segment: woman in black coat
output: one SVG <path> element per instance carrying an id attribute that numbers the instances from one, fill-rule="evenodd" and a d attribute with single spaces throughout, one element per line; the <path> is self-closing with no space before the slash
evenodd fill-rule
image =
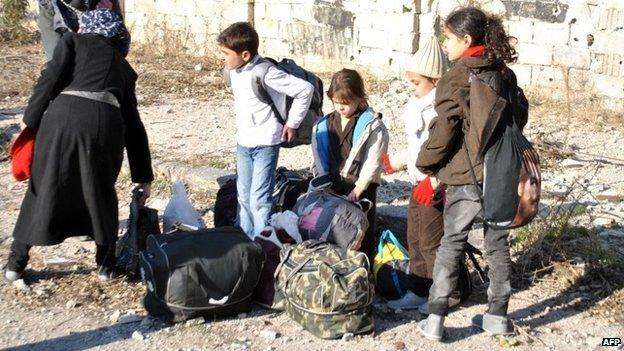
<path id="1" fill-rule="evenodd" d="M 139 116 L 135 94 L 136 74 L 125 58 L 129 45 L 129 36 L 119 16 L 111 10 L 93 10 L 85 13 L 82 17 L 80 34 L 71 33 L 65 34 L 55 49 L 53 58 L 47 65 L 38 81 L 24 114 L 23 123 L 28 127 L 37 129 L 34 155 L 29 184 L 13 234 L 14 238 L 5 273 L 7 280 L 18 280 L 28 261 L 28 251 L 32 245 L 57 245 L 69 237 L 85 235 L 92 236 L 97 246 L 96 261 L 100 278 L 104 280 L 110 278 L 113 272 L 118 226 L 118 203 L 114 185 L 122 166 L 124 145 L 127 150 L 132 180 L 144 190 L 144 201 L 149 195 L 153 176 L 146 132 Z"/>

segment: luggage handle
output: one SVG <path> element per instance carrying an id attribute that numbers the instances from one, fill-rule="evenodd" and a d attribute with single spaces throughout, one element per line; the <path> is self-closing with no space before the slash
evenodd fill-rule
<path id="1" fill-rule="evenodd" d="M 179 221 L 175 221 L 177 222 L 174 222 L 171 230 L 163 234 L 172 234 L 179 231 L 184 232 L 194 232 L 199 230 L 199 227 L 186 224 Z"/>
<path id="2" fill-rule="evenodd" d="M 284 258 L 280 260 L 280 262 L 276 268 L 276 269 L 273 275 L 277 282 L 277 277 L 282 267 L 289 258 L 294 248 L 293 246 L 286 246 L 288 247 L 282 249 L 281 251 L 284 252 L 285 250 Z"/>
<path id="3" fill-rule="evenodd" d="M 307 257 L 305 260 L 293 268 L 289 275 L 287 276 L 283 285 L 283 289 L 285 290 L 290 280 L 296 274 L 303 269 L 308 262 L 312 260 L 312 257 Z M 283 265 L 287 262 L 291 255 L 294 250 L 295 246 L 290 245 L 286 249 L 286 254 L 285 252 L 284 257 L 280 262 L 280 263 L 276 269 L 274 276 L 277 282 L 277 277 Z M 323 247 L 326 245 L 326 242 L 320 241 L 315 242 L 307 242 L 312 244 L 309 248 L 313 248 L 313 252 L 318 250 L 314 250 L 314 248 Z"/>
<path id="4" fill-rule="evenodd" d="M 283 286 L 283 291 L 285 292 L 287 288 L 288 284 L 295 274 L 299 273 L 308 262 L 312 260 L 312 259 L 313 258 L 309 257 L 308 258 L 292 269 L 292 270 L 286 278 L 285 278 Z"/>
<path id="5" fill-rule="evenodd" d="M 248 261 L 245 259 L 240 260 L 243 262 L 242 273 L 238 279 L 232 290 L 229 294 L 224 295 L 222 298 L 218 299 L 209 298 L 209 303 L 213 305 L 218 305 L 216 306 L 224 305 L 228 302 L 231 296 L 237 291 L 239 287 L 242 283 L 244 277 L 249 268 Z"/>
<path id="6" fill-rule="evenodd" d="M 365 214 L 369 214 L 368 213 L 373 206 L 373 202 L 371 200 L 364 198 L 354 203 L 355 204 L 359 206 Z M 363 204 L 367 204 L 367 205 L 366 209 L 364 209 Z"/>
<path id="7" fill-rule="evenodd" d="M 383 248 L 385 245 L 385 241 L 389 241 L 396 246 L 395 247 L 399 250 L 407 257 L 409 257 L 409 254 L 405 251 L 403 247 L 398 241 L 394 235 L 393 232 L 388 229 L 386 229 L 382 234 L 379 240 L 378 248 L 378 252 L 383 254 Z"/>
<path id="8" fill-rule="evenodd" d="M 308 187 L 308 191 L 300 196 L 306 199 L 311 193 L 316 192 L 324 192 L 330 195 L 341 198 L 350 202 L 354 204 L 360 208 L 366 215 L 373 206 L 372 201 L 364 198 L 358 201 L 353 202 L 348 199 L 347 196 L 335 194 L 331 189 L 333 183 L 330 179 L 328 173 L 323 175 L 317 176 L 311 179 Z M 366 208 L 365 210 L 363 204 L 367 204 Z"/>
<path id="9" fill-rule="evenodd" d="M 232 291 L 228 294 L 224 295 L 223 297 L 219 299 L 209 298 L 209 303 L 212 305 L 218 305 L 216 306 L 224 305 L 228 302 L 231 296 L 236 292 L 238 288 L 241 284 L 243 279 L 244 274 L 242 274 L 239 278 L 237 282 L 232 289 Z"/>
<path id="10" fill-rule="evenodd" d="M 357 201 L 353 201 L 349 200 L 347 196 L 334 193 L 334 192 L 327 188 L 323 189 L 320 190 L 324 191 L 328 194 L 332 196 L 340 198 L 354 205 L 355 205 L 366 214 L 367 214 L 369 210 L 373 207 L 373 204 L 371 200 L 365 198 L 361 198 L 363 199 Z M 366 204 L 366 206 L 363 205 Z"/>
<path id="11" fill-rule="evenodd" d="M 222 298 L 218 300 L 216 300 L 212 298 L 209 299 L 209 303 L 212 305 L 224 305 L 229 299 L 229 295 L 227 295 Z"/>

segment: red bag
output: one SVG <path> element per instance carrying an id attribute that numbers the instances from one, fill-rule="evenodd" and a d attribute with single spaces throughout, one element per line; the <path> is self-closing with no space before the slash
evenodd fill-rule
<path id="1" fill-rule="evenodd" d="M 35 138 L 37 130 L 33 128 L 27 127 L 22 130 L 12 145 L 10 151 L 10 155 L 12 159 L 12 173 L 16 181 L 23 181 L 29 179 L 31 175 L 31 168 L 34 151 Z"/>

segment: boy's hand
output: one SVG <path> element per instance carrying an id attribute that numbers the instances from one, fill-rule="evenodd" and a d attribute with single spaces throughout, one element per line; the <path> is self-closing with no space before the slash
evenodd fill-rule
<path id="1" fill-rule="evenodd" d="M 296 135 L 296 129 L 288 127 L 289 126 L 284 126 L 283 129 L 281 138 L 282 142 L 291 143 L 294 139 Z"/>
<path id="2" fill-rule="evenodd" d="M 357 200 L 358 202 L 361 197 L 361 196 L 365 189 L 362 189 L 356 186 L 349 194 L 347 197 L 349 201 L 356 202 Z"/>

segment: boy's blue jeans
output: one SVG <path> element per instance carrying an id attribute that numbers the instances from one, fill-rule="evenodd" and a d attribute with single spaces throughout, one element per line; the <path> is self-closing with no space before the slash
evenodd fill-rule
<path id="1" fill-rule="evenodd" d="M 271 146 L 245 147 L 237 144 L 237 185 L 238 209 L 237 223 L 246 234 L 252 239 L 262 231 L 267 224 L 272 208 L 273 201 L 272 196 L 275 180 L 275 174 L 279 153 L 280 145 Z"/>

